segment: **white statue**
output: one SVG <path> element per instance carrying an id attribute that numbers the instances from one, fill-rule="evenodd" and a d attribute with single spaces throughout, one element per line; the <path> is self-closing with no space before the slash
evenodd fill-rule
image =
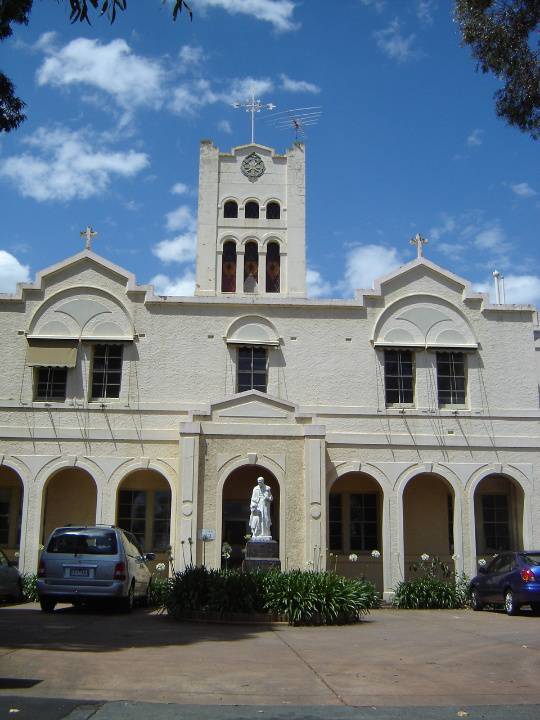
<path id="1" fill-rule="evenodd" d="M 251 514 L 249 523 L 252 534 L 251 540 L 256 541 L 262 541 L 271 540 L 271 528 L 270 507 L 273 499 L 270 486 L 266 485 L 263 477 L 258 477 L 257 483 L 252 492 L 250 507 Z"/>

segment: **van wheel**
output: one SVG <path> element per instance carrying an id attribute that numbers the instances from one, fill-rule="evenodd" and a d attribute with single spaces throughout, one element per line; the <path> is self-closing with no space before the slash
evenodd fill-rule
<path id="1" fill-rule="evenodd" d="M 134 605 L 134 587 L 133 582 L 129 589 L 127 597 L 121 599 L 120 607 L 122 611 L 126 613 L 130 613 L 133 609 Z"/>
<path id="2" fill-rule="evenodd" d="M 56 605 L 56 601 L 53 600 L 48 598 L 40 598 L 39 603 L 40 601 L 40 606 L 42 611 L 46 612 L 51 613 L 53 612 Z"/>
<path id="3" fill-rule="evenodd" d="M 151 593 L 152 581 L 150 580 L 147 587 L 145 594 L 141 597 L 139 602 L 140 606 L 146 608 L 150 606 L 150 599 Z"/>

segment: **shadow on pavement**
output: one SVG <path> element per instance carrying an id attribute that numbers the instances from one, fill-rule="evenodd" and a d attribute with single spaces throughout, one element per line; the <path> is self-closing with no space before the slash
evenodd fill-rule
<path id="1" fill-rule="evenodd" d="M 61 606 L 52 613 L 43 613 L 36 605 L 0 607 L 0 645 L 9 650 L 27 649 L 69 651 L 108 652 L 129 648 L 159 647 L 185 645 L 204 642 L 244 640 L 273 630 L 272 625 L 227 625 L 178 622 L 159 612 L 137 608 L 130 614 L 123 614 L 105 609 L 86 607 Z"/>

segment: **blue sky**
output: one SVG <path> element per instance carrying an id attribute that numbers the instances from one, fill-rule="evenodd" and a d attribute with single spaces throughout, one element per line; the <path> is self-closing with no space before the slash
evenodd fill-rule
<path id="1" fill-rule="evenodd" d="M 28 119 L 18 130 L 0 138 L 0 291 L 12 292 L 16 281 L 32 279 L 37 271 L 82 249 L 79 232 L 89 224 L 98 231 L 94 251 L 135 273 L 140 283 L 153 282 L 160 293 L 191 294 L 193 288 L 199 140 L 210 137 L 223 151 L 249 141 L 249 115 L 230 106 L 254 88 L 258 97 L 283 109 L 322 105 L 322 120 L 307 135 L 307 253 L 310 296 L 351 297 L 354 288 L 371 286 L 374 278 L 415 257 L 409 239 L 418 231 L 429 238 L 426 256 L 483 288 L 489 288 L 493 269 L 505 273 L 507 302 L 540 302 L 540 251 L 537 240 L 540 223 L 539 144 L 495 117 L 493 97 L 498 81 L 476 71 L 468 50 L 461 47 L 448 0 L 192 0 L 193 22 L 182 16 L 173 24 L 168 7 L 159 0 L 131 3 L 112 26 L 95 16 L 92 26 L 68 24 L 67 3 L 36 0 L 28 27 L 16 27 L 13 37 L 0 45 L 2 67 L 27 103 Z M 283 151 L 295 140 L 292 131 L 275 129 L 259 115 L 255 140 Z"/>

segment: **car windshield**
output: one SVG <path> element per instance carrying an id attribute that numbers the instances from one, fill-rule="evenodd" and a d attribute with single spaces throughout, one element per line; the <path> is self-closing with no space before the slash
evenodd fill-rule
<path id="1" fill-rule="evenodd" d="M 524 561 L 526 563 L 530 565 L 536 566 L 540 566 L 540 553 L 521 553 L 521 557 Z"/>
<path id="2" fill-rule="evenodd" d="M 51 553 L 81 554 L 104 555 L 113 555 L 117 553 L 117 546 L 116 533 L 109 531 L 89 530 L 79 531 L 68 531 L 62 530 L 52 536 L 46 550 Z"/>

